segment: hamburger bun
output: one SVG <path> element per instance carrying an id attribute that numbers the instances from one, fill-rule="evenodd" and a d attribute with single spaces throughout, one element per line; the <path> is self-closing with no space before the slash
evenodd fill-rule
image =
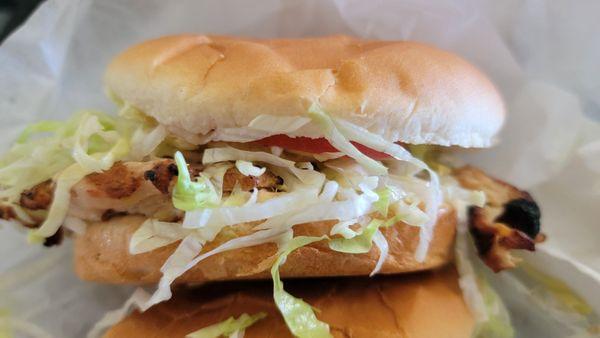
<path id="1" fill-rule="evenodd" d="M 381 276 L 371 279 L 341 279 L 299 280 L 286 282 L 286 288 L 294 295 L 300 297 L 318 309 L 317 317 L 330 325 L 331 334 L 335 337 L 371 338 L 430 338 L 434 337 L 455 338 L 470 337 L 474 327 L 474 321 L 464 302 L 458 285 L 456 272 L 451 267 L 440 271 L 398 276 Z M 244 338 L 279 338 L 292 337 L 272 299 L 272 287 L 270 283 L 249 282 L 242 284 L 210 284 L 196 290 L 187 290 L 176 293 L 170 301 L 155 306 L 143 313 L 134 313 L 113 327 L 105 334 L 104 338 L 139 337 L 183 338 L 185 335 L 233 316 L 237 318 L 244 313 L 253 314 L 265 311 L 268 316 L 246 329 Z"/>
<path id="2" fill-rule="evenodd" d="M 456 55 L 417 42 L 363 40 L 346 36 L 334 36 L 317 38 L 264 40 L 202 35 L 177 35 L 147 41 L 130 48 L 115 58 L 109 66 L 105 78 L 107 88 L 117 99 L 128 103 L 156 120 L 174 134 L 203 135 L 220 128 L 245 127 L 258 115 L 303 116 L 312 103 L 318 103 L 325 112 L 364 127 L 394 142 L 469 147 L 489 147 L 503 123 L 505 112 L 501 97 L 492 83 L 476 68 Z"/>
<path id="3" fill-rule="evenodd" d="M 107 222 L 91 223 L 83 234 L 75 236 L 75 272 L 84 280 L 112 283 L 124 283 L 133 284 L 156 283 L 161 278 L 160 268 L 177 247 L 176 243 L 145 253 L 134 255 L 129 254 L 129 243 L 132 235 L 146 218 L 139 216 L 115 217 Z M 430 269 L 445 265 L 453 259 L 452 251 L 456 229 L 456 212 L 445 205 L 440 210 L 433 238 L 425 262 L 417 262 L 414 256 L 419 237 L 419 228 L 410 226 L 400 222 L 389 228 L 381 229 L 389 244 L 389 254 L 381 270 L 383 274 L 400 273 Z M 203 260 L 177 279 L 174 283 L 199 283 L 209 281 L 243 279 L 259 279 L 270 278 L 269 270 L 277 256 L 277 246 L 270 243 L 220 253 Z M 374 245 L 368 254 L 349 254 L 332 251 L 323 240 L 301 248 L 291 253 L 280 270 L 282 277 L 302 277 L 368 275 L 375 266 L 380 253 Z M 202 252 L 209 251 L 233 237 L 250 233 L 252 224 L 242 224 L 233 226 L 221 232 L 214 241 L 206 244 Z M 328 234 L 331 227 L 335 222 L 331 221 L 294 225 L 294 235 L 322 236 Z"/>

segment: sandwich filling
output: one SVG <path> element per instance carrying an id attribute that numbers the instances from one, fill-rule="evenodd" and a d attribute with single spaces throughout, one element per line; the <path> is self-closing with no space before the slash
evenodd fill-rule
<path id="1" fill-rule="evenodd" d="M 325 337 L 326 325 L 317 321 L 309 305 L 284 292 L 277 269 L 287 254 L 298 247 L 316 241 L 327 241 L 329 249 L 350 254 L 367 253 L 376 245 L 380 254 L 372 275 L 380 270 L 387 257 L 388 243 L 381 229 L 400 223 L 419 228 L 419 240 L 415 254 L 416 261 L 425 261 L 441 205 L 450 205 L 467 220 L 480 256 L 495 270 L 514 266 L 516 259 L 509 254 L 510 248 L 533 250 L 539 231 L 539 210 L 530 196 L 473 168 L 453 169 L 436 156 L 440 147 L 403 145 L 391 142 L 356 125 L 330 116 L 314 104 L 303 117 L 258 116 L 246 127 L 215 130 L 206 135 L 192 135 L 168 129 L 125 103 L 119 117 L 88 111 L 77 114 L 66 122 L 42 122 L 28 127 L 0 162 L 0 215 L 4 220 L 17 222 L 30 229 L 29 240 L 49 246 L 59 243 L 64 233 L 84 232 L 86 224 L 129 214 L 144 215 L 147 219 L 130 239 L 130 254 L 138 254 L 178 242 L 178 247 L 161 268 L 162 276 L 158 289 L 143 305 L 142 309 L 171 298 L 170 285 L 178 277 L 207 257 L 226 251 L 267 243 L 277 243 L 280 257 L 270 262 L 275 283 L 274 297 L 292 332 Z M 294 237 L 293 225 L 334 220 L 329 232 L 313 238 Z M 231 234 L 231 239 L 207 252 L 202 248 L 222 233 Z M 294 316 L 311 319 L 305 323 Z"/>

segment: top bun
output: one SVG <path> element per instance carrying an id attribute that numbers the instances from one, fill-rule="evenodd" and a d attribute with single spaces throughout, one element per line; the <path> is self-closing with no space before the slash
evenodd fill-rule
<path id="1" fill-rule="evenodd" d="M 106 73 L 106 84 L 113 94 L 157 120 L 172 132 L 203 134 L 219 128 L 244 127 L 258 115 L 302 116 L 312 103 L 319 103 L 325 112 L 363 126 L 393 142 L 469 147 L 489 147 L 503 123 L 505 113 L 501 97 L 492 83 L 476 68 L 456 55 L 416 42 L 363 40 L 346 36 L 336 36 L 316 38 L 264 40 L 202 35 L 176 35 L 147 41 L 128 49 L 113 60 Z"/>

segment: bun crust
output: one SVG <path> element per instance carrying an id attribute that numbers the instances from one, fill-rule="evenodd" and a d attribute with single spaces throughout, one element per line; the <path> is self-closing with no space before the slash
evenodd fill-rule
<path id="1" fill-rule="evenodd" d="M 334 337 L 374 338 L 402 337 L 417 338 L 434 337 L 457 338 L 470 337 L 474 326 L 474 321 L 464 302 L 458 285 L 456 272 L 451 268 L 440 271 L 406 275 L 369 278 L 287 281 L 285 287 L 290 293 L 303 299 L 320 310 L 316 315 L 319 319 L 329 324 Z M 268 283 L 253 283 L 218 285 L 211 284 L 195 290 L 180 291 L 168 302 L 159 304 L 142 314 L 134 313 L 108 331 L 103 338 L 131 337 L 150 337 L 179 338 L 199 329 L 224 320 L 231 316 L 237 317 L 243 313 L 253 314 L 264 311 L 268 316 L 246 329 L 245 338 L 281 338 L 292 337 L 272 300 L 272 286 Z"/>
<path id="2" fill-rule="evenodd" d="M 365 127 L 389 140 L 415 144 L 435 144 L 447 146 L 489 147 L 503 123 L 505 113 L 501 97 L 492 83 L 476 68 L 456 55 L 417 42 L 363 40 L 346 36 L 335 36 L 316 38 L 263 40 L 201 35 L 177 35 L 147 41 L 130 48 L 115 58 L 109 66 L 105 78 L 108 89 L 118 97 L 153 117 L 175 134 L 196 135 L 227 127 L 244 127 L 258 115 L 300 116 L 306 114 L 308 107 L 316 101 L 328 113 Z"/>
<path id="3" fill-rule="evenodd" d="M 143 254 L 133 255 L 128 252 L 130 237 L 146 218 L 139 216 L 126 216 L 89 225 L 85 233 L 75 237 L 75 271 L 82 280 L 112 283 L 142 284 L 158 282 L 161 276 L 160 269 L 163 264 L 176 248 L 178 242 Z M 383 274 L 400 273 L 431 269 L 445 265 L 452 260 L 452 251 L 456 228 L 456 214 L 452 209 L 441 208 L 438 220 L 426 260 L 421 263 L 415 260 L 414 255 L 419 237 L 419 229 L 402 223 L 381 230 L 389 243 L 389 255 L 381 270 Z M 175 283 L 200 283 L 209 281 L 247 279 L 270 279 L 270 268 L 276 258 L 277 248 L 275 244 L 262 244 L 262 245 L 229 251 L 212 256 L 202 261 L 176 280 Z M 301 248 L 291 253 L 280 270 L 282 277 L 302 277 L 368 275 L 375 266 L 380 253 L 374 245 L 368 254 L 348 254 L 331 251 L 323 240 Z M 293 226 L 295 235 L 319 236 L 328 234 L 333 222 L 317 222 Z M 223 231 L 211 242 L 204 247 L 205 252 L 232 238 L 232 230 L 238 231 L 233 235 L 237 236 L 250 232 L 252 224 L 244 224 L 231 227 L 231 231 Z"/>

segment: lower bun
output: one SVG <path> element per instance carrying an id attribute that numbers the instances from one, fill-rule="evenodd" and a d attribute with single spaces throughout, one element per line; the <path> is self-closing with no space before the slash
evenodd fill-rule
<path id="1" fill-rule="evenodd" d="M 317 317 L 330 325 L 331 332 L 334 337 L 371 338 L 398 337 L 418 338 L 433 337 L 458 338 L 470 337 L 474 326 L 474 321 L 463 300 L 457 281 L 457 276 L 453 267 L 439 271 L 397 276 L 382 276 L 371 278 L 349 278 L 298 280 L 286 281 L 286 290 L 317 308 Z M 276 338 L 292 337 L 273 302 L 271 283 L 259 282 L 209 284 L 195 290 L 179 290 L 170 301 L 155 306 L 144 313 L 134 313 L 108 331 L 104 338 L 128 337 L 133 338 L 152 337 L 181 338 L 190 333 L 233 316 L 237 318 L 243 313 L 254 314 L 260 312 L 266 312 L 268 316 L 246 329 L 245 338 Z"/>
<path id="2" fill-rule="evenodd" d="M 75 271 L 83 280 L 111 283 L 144 284 L 157 282 L 161 278 L 160 268 L 179 243 L 172 244 L 143 254 L 131 255 L 128 250 L 131 236 L 145 219 L 140 216 L 125 216 L 89 225 L 85 233 L 76 237 L 75 244 Z M 382 230 L 389 244 L 389 255 L 382 268 L 381 273 L 386 274 L 426 270 L 442 266 L 452 260 L 452 250 L 456 227 L 456 213 L 451 209 L 444 207 L 440 209 L 437 223 L 425 262 L 416 262 L 414 255 L 419 239 L 419 228 L 400 223 Z M 212 256 L 202 261 L 176 280 L 176 283 L 199 283 L 218 280 L 259 279 L 271 278 L 269 270 L 275 260 L 277 252 L 276 244 L 264 244 L 230 251 Z M 280 270 L 282 277 L 306 277 L 368 275 L 375 266 L 380 253 L 375 246 L 367 254 L 349 254 L 336 252 L 329 249 L 326 243 L 322 241 L 301 248 L 291 253 Z M 319 236 L 328 234 L 333 222 L 316 222 L 293 226 L 295 235 Z M 214 241 L 207 244 L 203 251 L 210 250 L 235 236 L 250 232 L 253 224 L 241 224 L 221 232 Z"/>

